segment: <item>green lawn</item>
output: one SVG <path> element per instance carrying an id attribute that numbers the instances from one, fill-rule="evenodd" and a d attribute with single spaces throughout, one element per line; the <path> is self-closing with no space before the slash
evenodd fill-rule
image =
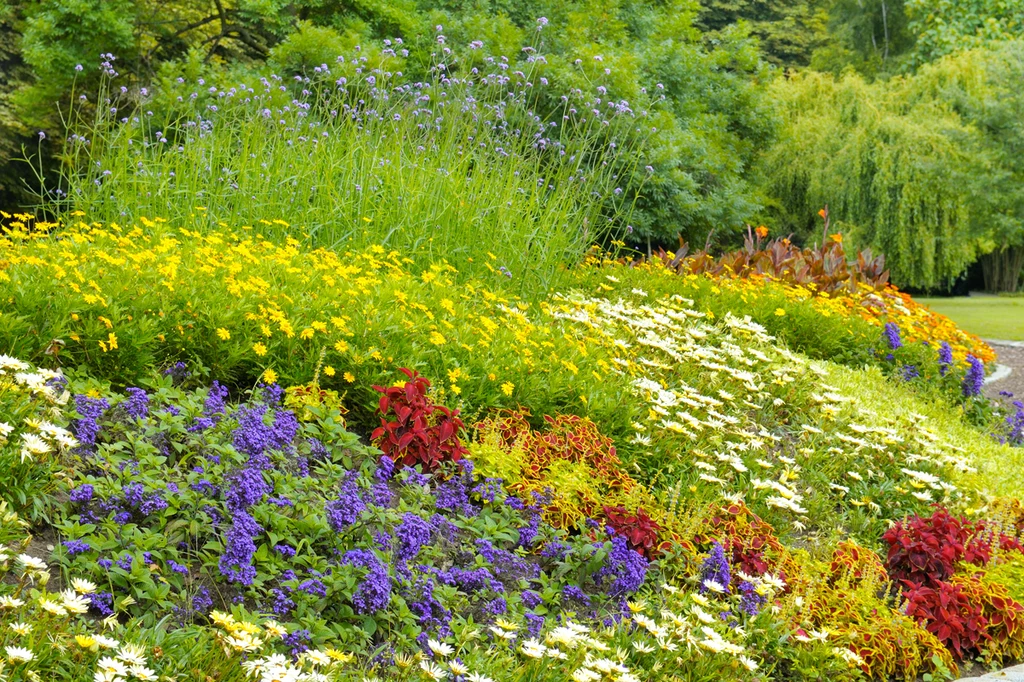
<path id="1" fill-rule="evenodd" d="M 936 298 L 924 298 L 916 299 L 936 312 L 946 315 L 964 329 L 987 339 L 1024 341 L 1024 297 L 971 296 L 970 297 Z"/>

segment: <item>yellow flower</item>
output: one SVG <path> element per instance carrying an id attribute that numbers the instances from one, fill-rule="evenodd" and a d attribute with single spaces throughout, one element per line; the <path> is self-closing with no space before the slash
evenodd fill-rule
<path id="1" fill-rule="evenodd" d="M 305 328 L 300 334 L 300 339 L 307 340 L 313 338 L 314 334 L 314 330 L 311 328 Z"/>
<path id="2" fill-rule="evenodd" d="M 269 368 L 264 371 L 262 376 L 264 381 L 269 384 L 273 384 L 277 382 L 278 375 L 276 373 L 273 369 Z"/>
<path id="3" fill-rule="evenodd" d="M 339 353 L 344 353 L 348 351 L 348 345 L 344 340 L 340 340 L 334 345 L 334 349 Z"/>
<path id="4" fill-rule="evenodd" d="M 267 349 L 265 345 L 261 343 L 257 343 L 253 345 L 253 350 L 256 355 L 261 357 L 267 354 Z"/>
<path id="5" fill-rule="evenodd" d="M 105 352 L 112 350 L 118 349 L 118 340 L 115 334 L 112 332 L 108 334 L 108 339 L 106 342 L 102 341 L 99 342 L 101 349 Z"/>
<path id="6" fill-rule="evenodd" d="M 444 336 L 437 331 L 432 331 L 429 336 L 429 341 L 434 345 L 438 346 L 443 345 L 447 342 Z"/>
<path id="7" fill-rule="evenodd" d="M 348 372 L 344 372 L 343 378 L 349 383 L 353 383 L 355 381 L 355 377 L 352 373 Z"/>
<path id="8" fill-rule="evenodd" d="M 76 642 L 81 648 L 96 651 L 98 650 L 98 643 L 94 638 L 88 635 L 78 635 L 74 638 Z"/>
<path id="9" fill-rule="evenodd" d="M 774 313 L 777 316 L 781 317 L 786 315 L 786 311 L 785 310 L 781 308 L 777 308 Z"/>
<path id="10" fill-rule="evenodd" d="M 324 371 L 323 369 L 325 375 L 331 377 L 335 376 L 336 372 L 334 368 L 329 365 L 324 367 Z"/>
<path id="11" fill-rule="evenodd" d="M 229 331 L 224 328 L 217 328 L 216 332 L 218 336 L 221 340 L 229 340 L 231 336 Z"/>
<path id="12" fill-rule="evenodd" d="M 514 390 L 515 386 L 512 382 L 504 382 L 501 386 L 502 392 L 507 396 L 511 396 Z"/>

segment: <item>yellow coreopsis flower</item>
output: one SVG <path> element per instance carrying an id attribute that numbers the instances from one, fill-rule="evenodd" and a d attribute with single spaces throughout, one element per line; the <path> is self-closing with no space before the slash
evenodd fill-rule
<path id="1" fill-rule="evenodd" d="M 273 384 L 277 382 L 278 376 L 274 370 L 269 368 L 264 371 L 262 376 L 264 381 L 269 384 Z"/>
<path id="2" fill-rule="evenodd" d="M 307 340 L 313 338 L 314 334 L 314 330 L 311 328 L 304 328 L 300 334 L 300 339 Z"/>
<path id="3" fill-rule="evenodd" d="M 267 351 L 267 347 L 262 343 L 257 343 L 253 345 L 253 351 L 256 355 L 261 357 L 266 355 Z"/>
<path id="4" fill-rule="evenodd" d="M 335 376 L 336 372 L 336 370 L 331 366 L 329 365 L 324 367 L 323 371 L 326 376 L 331 377 Z"/>
<path id="5" fill-rule="evenodd" d="M 350 372 L 345 372 L 343 376 L 346 382 L 350 383 L 354 383 L 355 379 L 355 376 Z"/>
<path id="6" fill-rule="evenodd" d="M 437 331 L 432 331 L 429 336 L 429 341 L 434 345 L 444 345 L 447 341 L 444 336 Z"/>
<path id="7" fill-rule="evenodd" d="M 511 382 L 504 382 L 501 386 L 502 392 L 507 396 L 511 396 L 516 386 Z"/>
<path id="8" fill-rule="evenodd" d="M 785 310 L 781 308 L 777 308 L 774 313 L 777 316 L 783 316 L 787 315 Z"/>
<path id="9" fill-rule="evenodd" d="M 222 340 L 229 340 L 231 336 L 229 331 L 224 328 L 218 328 L 216 331 L 217 336 Z"/>

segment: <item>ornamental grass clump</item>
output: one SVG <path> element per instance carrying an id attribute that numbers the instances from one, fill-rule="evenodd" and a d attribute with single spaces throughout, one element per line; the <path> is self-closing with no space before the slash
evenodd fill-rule
<path id="1" fill-rule="evenodd" d="M 414 255 L 421 262 L 458 262 L 461 271 L 508 284 L 521 292 L 540 292 L 564 278 L 564 264 L 580 261 L 586 248 L 611 233 L 625 234 L 632 207 L 648 177 L 643 156 L 664 98 L 631 83 L 632 101 L 607 93 L 618 77 L 577 64 L 565 73 L 552 71 L 541 46 L 523 45 L 522 57 L 473 51 L 459 59 L 438 36 L 440 45 L 419 78 L 400 49 L 379 44 L 353 45 L 336 59 L 295 76 L 269 72 L 224 72 L 191 63 L 180 76 L 164 78 L 149 88 L 121 88 L 115 70 L 69 112 L 64 177 L 44 196 L 49 206 L 64 216 L 77 209 L 104 221 L 131 221 L 153 215 L 192 220 L 204 231 L 229 218 L 253 226 L 263 223 L 272 239 L 294 237 L 313 246 L 361 250 L 375 244 Z M 480 258 L 479 247 L 485 243 L 495 259 Z"/>

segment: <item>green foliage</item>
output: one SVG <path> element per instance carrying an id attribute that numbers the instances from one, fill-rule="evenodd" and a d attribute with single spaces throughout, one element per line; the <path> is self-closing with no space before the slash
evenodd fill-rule
<path id="1" fill-rule="evenodd" d="M 906 10 L 910 20 L 909 27 L 917 37 L 912 56 L 912 63 L 918 65 L 936 60 L 942 56 L 969 49 L 981 47 L 997 47 L 999 43 L 1024 37 L 1024 2 L 1019 0 L 906 0 Z"/>
<path id="2" fill-rule="evenodd" d="M 750 33 L 758 39 L 762 51 L 768 61 L 783 67 L 806 66 L 810 61 L 812 53 L 827 39 L 826 26 L 829 16 L 825 4 L 816 0 L 770 0 L 766 1 L 744 0 L 703 0 L 697 25 L 705 34 L 705 40 L 716 40 L 723 28 L 742 22 L 749 26 Z"/>
<path id="3" fill-rule="evenodd" d="M 776 84 L 771 90 L 786 122 L 779 139 L 763 157 L 758 170 L 766 192 L 777 198 L 768 212 L 777 232 L 793 231 L 808 240 L 818 239 L 807 219 L 827 204 L 837 229 L 852 238 L 855 243 L 885 254 L 893 282 L 901 286 L 934 287 L 949 283 L 973 261 L 980 248 L 979 235 L 970 217 L 973 203 L 970 178 L 985 174 L 986 159 L 975 150 L 973 129 L 939 101 L 918 97 L 914 78 L 868 84 L 859 75 L 847 74 L 840 78 L 809 72 Z"/>
<path id="4" fill-rule="evenodd" d="M 814 52 L 810 64 L 813 69 L 839 75 L 845 67 L 852 67 L 863 75 L 870 77 L 898 73 L 905 61 L 904 54 L 914 45 L 914 35 L 909 28 L 903 0 L 832 0 L 828 10 L 828 25 L 829 39 Z"/>

